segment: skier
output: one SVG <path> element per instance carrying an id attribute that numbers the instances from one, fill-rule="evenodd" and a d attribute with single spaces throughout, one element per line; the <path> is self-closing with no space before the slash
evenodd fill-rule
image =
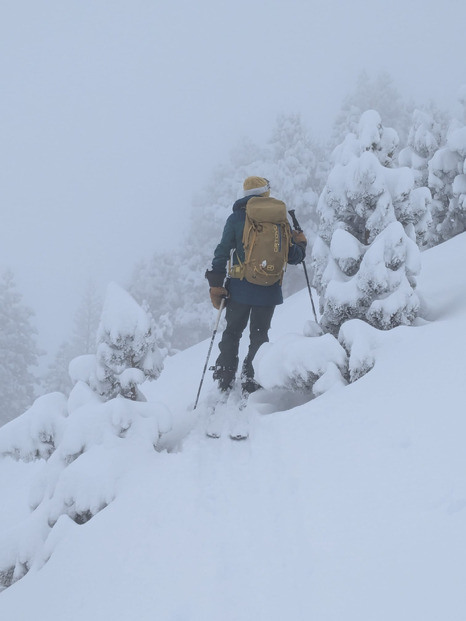
<path id="1" fill-rule="evenodd" d="M 268 333 L 275 307 L 283 302 L 281 283 L 283 276 L 283 272 L 273 284 L 256 284 L 253 278 L 244 277 L 245 251 L 243 240 L 243 233 L 247 219 L 247 202 L 261 204 L 265 210 L 272 203 L 280 204 L 286 217 L 286 206 L 280 201 L 270 198 L 270 182 L 262 177 L 252 176 L 246 178 L 243 184 L 244 196 L 234 203 L 232 213 L 227 219 L 221 240 L 215 250 L 211 270 L 207 270 L 205 275 L 209 283 L 211 299 L 214 307 L 219 309 L 222 299 L 226 297 L 226 326 L 219 344 L 220 353 L 215 363 L 213 377 L 218 383 L 218 388 L 223 392 L 229 392 L 233 386 L 238 366 L 238 353 L 241 336 L 249 321 L 250 325 L 250 341 L 247 355 L 243 361 L 241 373 L 241 385 L 243 394 L 247 395 L 260 387 L 254 378 L 253 359 L 261 345 L 268 341 Z M 284 231 L 292 234 L 286 237 L 285 259 L 282 272 L 288 263 L 296 265 L 304 261 L 307 241 L 303 231 L 291 230 L 285 217 Z M 233 256 L 227 281 L 227 264 Z M 257 201 L 257 196 L 268 201 Z M 261 261 L 260 265 L 264 265 L 266 261 Z M 248 258 L 251 253 L 248 249 Z"/>

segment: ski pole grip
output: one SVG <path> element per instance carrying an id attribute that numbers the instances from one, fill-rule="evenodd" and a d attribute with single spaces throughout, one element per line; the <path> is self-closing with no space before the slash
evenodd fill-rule
<path id="1" fill-rule="evenodd" d="M 302 228 L 301 228 L 295 215 L 295 210 L 293 209 L 294 210 L 289 210 L 288 212 L 292 218 L 293 224 L 294 229 L 300 232 L 302 231 Z"/>

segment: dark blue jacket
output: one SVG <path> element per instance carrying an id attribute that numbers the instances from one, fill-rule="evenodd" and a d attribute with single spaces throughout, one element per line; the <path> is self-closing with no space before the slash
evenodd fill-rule
<path id="1" fill-rule="evenodd" d="M 238 199 L 233 206 L 233 212 L 228 218 L 225 225 L 221 241 L 215 250 L 212 265 L 212 271 L 225 275 L 228 261 L 230 257 L 231 250 L 235 250 L 233 258 L 233 264 L 238 263 L 238 257 L 242 263 L 245 255 L 242 240 L 246 214 L 246 205 L 251 196 Z M 270 286 L 264 286 L 251 283 L 245 279 L 231 278 L 228 285 L 231 299 L 239 303 L 257 306 L 274 306 L 283 303 L 282 289 L 279 281 Z M 305 247 L 292 242 L 289 252 L 288 263 L 296 265 L 302 262 L 305 257 Z"/>

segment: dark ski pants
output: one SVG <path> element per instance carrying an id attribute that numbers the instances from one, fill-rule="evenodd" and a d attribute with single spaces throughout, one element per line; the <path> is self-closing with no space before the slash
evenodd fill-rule
<path id="1" fill-rule="evenodd" d="M 238 353 L 241 336 L 249 321 L 250 325 L 250 341 L 247 355 L 242 366 L 242 377 L 251 380 L 255 377 L 252 362 L 258 350 L 263 343 L 268 342 L 268 335 L 275 306 L 253 306 L 236 302 L 229 299 L 226 308 L 226 320 L 227 324 L 219 344 L 220 354 L 217 359 L 215 367 L 214 379 L 219 379 L 219 389 L 226 390 L 233 384 L 238 366 Z"/>

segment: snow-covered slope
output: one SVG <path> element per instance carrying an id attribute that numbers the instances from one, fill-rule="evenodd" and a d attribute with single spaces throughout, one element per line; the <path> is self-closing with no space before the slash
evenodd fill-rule
<path id="1" fill-rule="evenodd" d="M 40 549 L 40 559 L 24 577 L 0 594 L 0 619 L 23 621 L 33 618 L 54 621 L 108 620 L 221 621 L 299 620 L 328 621 L 463 621 L 466 617 L 466 408 L 466 269 L 466 235 L 462 235 L 423 254 L 423 267 L 419 283 L 426 321 L 413 328 L 396 328 L 374 343 L 375 367 L 357 382 L 331 390 L 316 399 L 284 411 L 286 399 L 264 405 L 258 393 L 251 399 L 251 438 L 243 443 L 205 438 L 190 408 L 193 403 L 209 343 L 202 343 L 168 360 L 160 378 L 145 389 L 151 402 L 163 402 L 174 416 L 173 430 L 161 439 L 172 450 L 155 452 L 140 437 L 154 430 L 145 413 L 122 458 L 117 444 L 102 441 L 97 458 L 107 454 L 106 476 L 113 476 L 110 504 L 81 526 L 62 513 Z M 43 462 L 19 463 L 8 457 L 0 461 L 1 532 L 0 560 L 7 544 L 8 533 L 29 520 L 28 498 L 38 492 L 29 488 L 46 475 Z M 271 340 L 301 329 L 312 316 L 307 289 L 302 291 L 276 310 Z M 207 378 L 203 394 L 210 390 Z M 41 535 L 23 531 L 31 538 Z"/>

